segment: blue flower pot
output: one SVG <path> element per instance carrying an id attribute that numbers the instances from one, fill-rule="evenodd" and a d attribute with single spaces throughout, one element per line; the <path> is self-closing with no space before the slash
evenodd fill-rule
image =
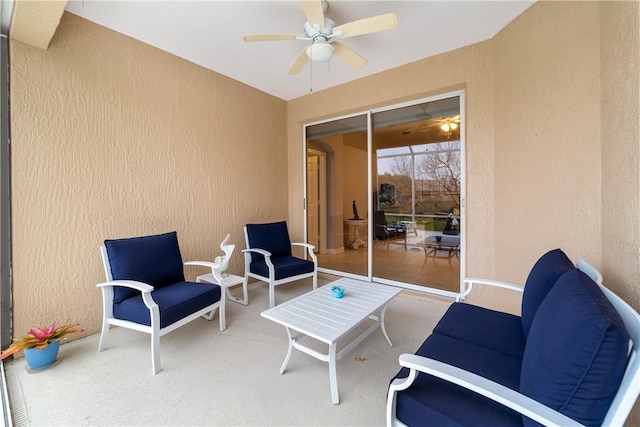
<path id="1" fill-rule="evenodd" d="M 331 289 L 333 297 L 336 298 L 341 298 L 343 297 L 345 288 L 341 286 L 333 286 Z"/>
<path id="2" fill-rule="evenodd" d="M 24 350 L 24 356 L 30 368 L 35 370 L 44 368 L 54 363 L 55 362 L 59 351 L 60 341 L 56 341 L 51 343 L 44 349 L 29 348 Z"/>

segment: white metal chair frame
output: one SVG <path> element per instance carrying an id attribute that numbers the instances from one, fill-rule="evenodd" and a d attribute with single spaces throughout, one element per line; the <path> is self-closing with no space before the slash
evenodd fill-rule
<path id="1" fill-rule="evenodd" d="M 255 248 L 251 248 L 248 236 L 247 228 L 245 225 L 244 230 L 245 240 L 247 249 L 242 250 L 245 257 L 245 279 L 251 277 L 269 283 L 269 303 L 270 308 L 275 307 L 275 287 L 283 284 L 288 283 L 309 277 L 313 278 L 313 290 L 317 289 L 317 258 L 314 252 L 315 246 L 307 243 L 291 242 L 291 245 L 306 248 L 309 256 L 314 264 L 314 268 L 313 272 L 288 277 L 277 280 L 275 278 L 275 267 L 271 260 L 271 253 L 263 249 Z M 263 255 L 270 275 L 267 277 L 256 274 L 250 271 L 251 257 L 251 252 Z"/>
<path id="2" fill-rule="evenodd" d="M 98 352 L 105 350 L 110 325 L 126 328 L 146 333 L 151 335 L 151 345 L 152 371 L 155 376 L 161 369 L 160 358 L 160 337 L 200 317 L 208 320 L 212 320 L 218 308 L 220 315 L 220 331 L 224 331 L 226 327 L 225 316 L 225 299 L 222 293 L 219 301 L 187 316 L 163 328 L 160 328 L 160 314 L 159 307 L 152 297 L 153 286 L 142 282 L 130 280 L 113 280 L 111 269 L 106 248 L 104 244 L 100 246 L 107 282 L 95 285 L 102 290 L 103 308 L 103 314 L 102 327 Z M 118 319 L 113 317 L 113 310 L 114 286 L 121 286 L 141 291 L 143 302 L 150 312 L 151 326 L 148 326 L 125 320 Z M 204 266 L 211 269 L 213 274 L 218 274 L 219 264 L 205 261 L 193 261 L 184 264 Z"/>
<path id="3" fill-rule="evenodd" d="M 402 354 L 399 358 L 399 366 L 410 368 L 408 378 L 394 380 L 389 388 L 387 399 L 387 426 L 405 426 L 396 417 L 396 392 L 408 389 L 420 372 L 437 377 L 475 392 L 506 406 L 544 425 L 551 426 L 581 426 L 578 422 L 544 405 L 539 402 L 502 385 L 470 372 L 436 360 L 412 354 Z M 621 384 L 603 421 L 603 426 L 623 425 L 640 393 L 640 356 L 638 352 L 640 348 L 640 315 L 622 299 L 602 285 L 602 275 L 593 267 L 581 258 L 577 264 L 577 268 L 582 271 L 598 284 L 622 319 L 631 338 L 628 362 Z M 470 278 L 464 280 L 467 289 L 455 300 L 459 301 L 469 294 L 474 283 L 504 288 L 520 292 L 524 292 L 524 287 L 493 280 Z"/>

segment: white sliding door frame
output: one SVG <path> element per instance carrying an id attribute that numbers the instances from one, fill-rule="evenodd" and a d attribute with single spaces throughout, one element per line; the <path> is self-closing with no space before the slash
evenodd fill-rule
<path id="1" fill-rule="evenodd" d="M 455 97 L 459 98 L 460 124 L 460 165 L 461 171 L 460 194 L 460 249 L 459 253 L 460 261 L 460 290 L 462 290 L 462 283 L 466 273 L 466 226 L 468 222 L 466 218 L 466 138 L 465 134 L 466 124 L 466 102 L 464 89 L 446 93 L 435 96 L 419 99 L 343 116 L 339 116 L 326 120 L 305 124 L 303 128 L 302 140 L 303 144 L 303 177 L 304 199 L 303 205 L 304 225 L 304 235 L 307 236 L 307 217 L 306 190 L 307 186 L 306 165 L 308 148 L 306 134 L 307 127 L 360 116 L 366 116 L 367 122 L 367 156 L 368 160 L 367 173 L 367 185 L 368 191 L 367 202 L 368 222 L 367 229 L 368 241 L 373 242 L 374 227 L 372 217 L 373 213 L 368 207 L 373 206 L 374 178 L 371 165 L 374 154 L 373 149 L 373 118 L 374 114 Z M 447 297 L 455 298 L 458 293 L 373 276 L 373 246 L 371 243 L 368 247 L 367 275 L 363 276 L 321 268 L 320 271 L 339 276 L 363 279 L 374 282 L 387 284 L 421 292 L 429 293 Z"/>

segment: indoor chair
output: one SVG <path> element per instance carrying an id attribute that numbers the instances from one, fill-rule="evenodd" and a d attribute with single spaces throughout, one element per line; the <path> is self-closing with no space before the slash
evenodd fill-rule
<path id="1" fill-rule="evenodd" d="M 271 308 L 275 306 L 274 288 L 279 285 L 309 277 L 313 278 L 313 289 L 317 289 L 317 259 L 314 253 L 314 246 L 309 244 L 290 241 L 287 225 L 285 221 L 272 223 L 258 224 L 247 224 L 244 228 L 246 247 L 243 251 L 245 255 L 245 278 L 253 277 L 269 284 L 269 303 Z M 299 258 L 292 255 L 292 246 L 299 246 L 305 248 L 311 260 Z"/>
<path id="2" fill-rule="evenodd" d="M 105 350 L 110 325 L 117 326 L 151 334 L 152 371 L 155 375 L 161 370 L 159 345 L 160 337 L 195 319 L 203 317 L 210 321 L 218 308 L 220 313 L 220 331 L 225 330 L 225 299 L 221 297 L 221 289 L 219 285 L 198 283 L 185 281 L 182 258 L 180 253 L 176 231 L 158 235 L 112 240 L 105 240 L 101 250 L 107 282 L 96 285 L 102 290 L 103 304 L 102 330 L 99 345 L 99 351 Z M 217 263 L 199 261 L 189 263 L 211 268 L 214 272 L 220 267 Z"/>

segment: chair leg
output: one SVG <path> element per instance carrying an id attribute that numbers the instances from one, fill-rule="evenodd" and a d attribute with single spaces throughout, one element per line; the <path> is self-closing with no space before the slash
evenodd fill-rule
<path id="1" fill-rule="evenodd" d="M 249 302 L 248 297 L 248 280 L 246 275 L 245 275 L 243 283 L 243 300 L 242 304 L 244 305 L 248 305 Z"/>
<path id="2" fill-rule="evenodd" d="M 226 299 L 224 294 L 222 294 L 221 297 L 221 303 L 219 311 L 220 329 L 221 332 L 225 330 L 226 328 L 226 320 L 225 303 Z"/>
<path id="3" fill-rule="evenodd" d="M 154 375 L 158 373 L 161 369 L 160 360 L 160 351 L 159 347 L 160 341 L 159 331 L 153 331 L 151 335 L 151 341 L 152 363 L 152 370 Z"/>
<path id="4" fill-rule="evenodd" d="M 101 334 L 99 342 L 99 346 L 98 351 L 100 352 L 104 350 L 106 346 L 106 342 L 109 330 L 109 324 L 106 318 L 103 321 Z"/>
<path id="5" fill-rule="evenodd" d="M 269 285 L 269 298 L 270 308 L 273 308 L 275 305 L 275 287 L 272 282 Z"/>

